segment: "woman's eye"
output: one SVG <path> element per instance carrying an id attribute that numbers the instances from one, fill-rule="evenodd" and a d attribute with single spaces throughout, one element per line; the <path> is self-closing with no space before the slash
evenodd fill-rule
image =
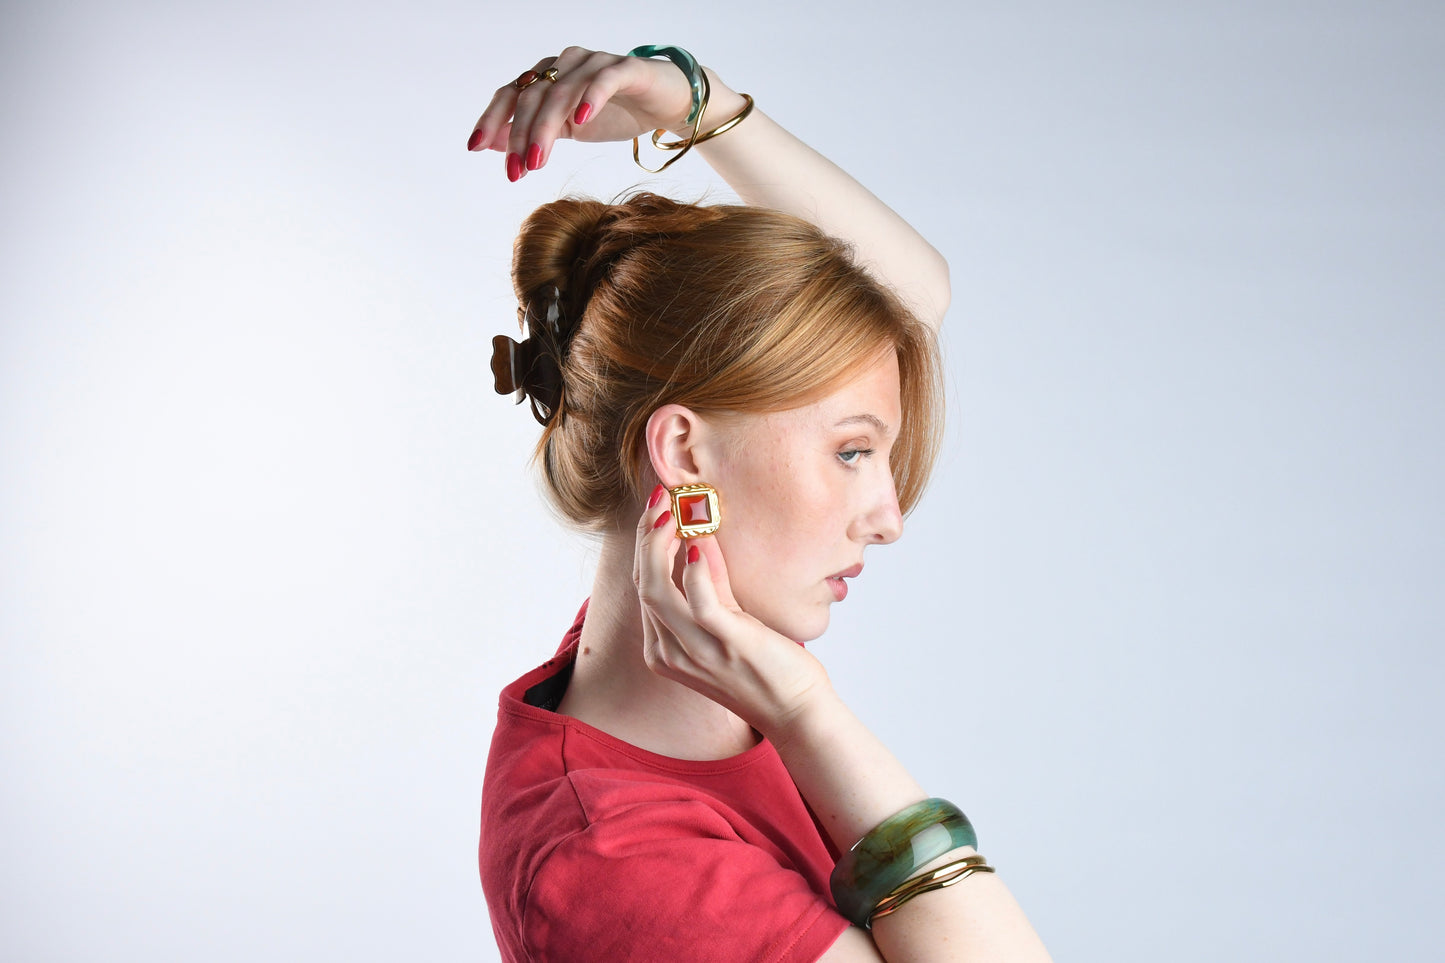
<path id="1" fill-rule="evenodd" d="M 870 455 L 873 453 L 872 449 L 849 449 L 838 453 L 839 459 L 846 465 L 854 465 L 862 457 Z"/>

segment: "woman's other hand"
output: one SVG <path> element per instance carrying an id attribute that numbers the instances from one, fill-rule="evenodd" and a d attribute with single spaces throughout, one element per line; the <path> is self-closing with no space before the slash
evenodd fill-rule
<path id="1" fill-rule="evenodd" d="M 744 612 L 732 594 L 722 553 L 714 537 L 678 538 L 664 491 L 660 485 L 638 524 L 633 574 L 642 610 L 645 661 L 654 672 L 708 696 L 775 741 L 812 703 L 831 696 L 831 685 L 821 663 L 803 647 Z"/>
<path id="2" fill-rule="evenodd" d="M 556 140 L 566 138 L 582 141 L 626 141 L 651 130 L 681 127 L 691 109 L 691 91 L 687 77 L 672 62 L 618 55 L 571 46 L 555 57 L 546 57 L 499 88 L 476 124 L 467 144 L 470 151 L 489 149 L 506 152 L 506 174 L 512 182 L 546 164 Z"/>

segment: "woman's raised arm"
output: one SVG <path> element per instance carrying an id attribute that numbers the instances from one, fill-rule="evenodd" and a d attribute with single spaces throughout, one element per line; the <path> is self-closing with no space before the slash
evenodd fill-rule
<path id="1" fill-rule="evenodd" d="M 799 215 L 852 245 L 862 265 L 888 283 L 924 321 L 937 329 L 951 298 L 947 262 L 915 229 L 848 174 L 777 124 L 759 108 L 735 127 L 695 148 L 746 203 Z M 467 144 L 470 150 L 492 149 L 506 152 L 506 174 L 512 181 L 546 165 L 556 140 L 624 141 L 663 127 L 685 138 L 692 128 L 684 122 L 693 101 L 686 75 L 669 61 L 628 57 L 571 47 L 497 90 Z M 711 93 L 701 127 L 704 133 L 742 112 L 747 102 L 708 68 Z"/>

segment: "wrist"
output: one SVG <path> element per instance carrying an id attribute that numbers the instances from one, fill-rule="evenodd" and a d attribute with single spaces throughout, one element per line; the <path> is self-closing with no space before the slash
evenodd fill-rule
<path id="1" fill-rule="evenodd" d="M 766 729 L 759 730 L 781 753 L 806 754 L 825 750 L 829 740 L 858 721 L 824 675 L 823 679 L 787 709 L 778 713 Z"/>
<path id="2" fill-rule="evenodd" d="M 709 86 L 709 96 L 706 110 L 700 122 L 700 133 L 706 133 L 742 111 L 747 104 L 742 95 L 727 86 L 713 69 L 703 66 L 703 70 L 707 77 Z M 680 118 L 667 128 L 672 134 L 685 139 L 692 133 L 692 126 L 686 122 L 684 118 Z"/>

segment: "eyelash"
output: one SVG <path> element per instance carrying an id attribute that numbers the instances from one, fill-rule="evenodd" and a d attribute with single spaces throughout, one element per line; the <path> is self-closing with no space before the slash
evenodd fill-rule
<path id="1" fill-rule="evenodd" d="M 874 454 L 875 449 L 864 449 L 852 448 L 838 453 L 839 460 L 847 467 L 852 468 L 856 467 L 858 461 L 857 457 L 850 458 L 844 456 L 860 456 L 865 458 L 870 457 Z"/>

